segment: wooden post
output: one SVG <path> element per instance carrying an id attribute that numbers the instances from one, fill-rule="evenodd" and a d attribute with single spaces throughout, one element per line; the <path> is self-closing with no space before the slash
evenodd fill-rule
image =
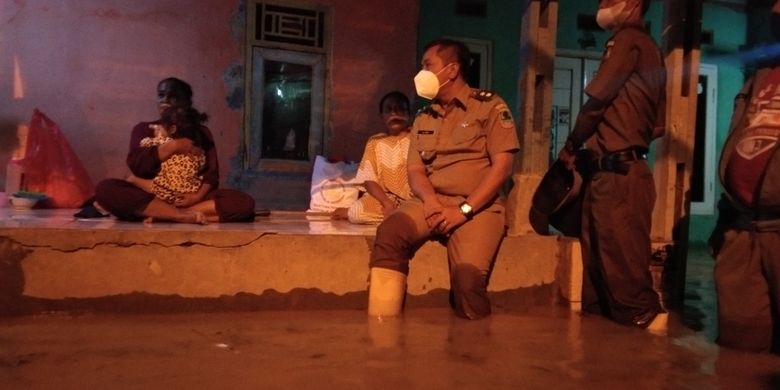
<path id="1" fill-rule="evenodd" d="M 652 237 L 656 251 L 655 256 L 663 266 L 668 294 L 665 298 L 673 302 L 680 302 L 683 295 L 687 257 L 688 228 L 690 213 L 690 182 L 696 126 L 697 94 L 700 57 L 700 41 L 702 6 L 700 0 L 664 0 L 664 10 L 662 46 L 665 56 L 667 75 L 667 131 L 665 137 L 659 140 L 655 158 L 654 169 L 657 197 L 653 216 Z"/>
<path id="2" fill-rule="evenodd" d="M 509 235 L 517 235 L 534 232 L 528 220 L 532 196 L 534 191 L 548 167 L 549 158 L 554 60 L 556 47 L 558 6 L 557 0 L 527 0 L 522 19 L 522 29 L 520 41 L 521 59 L 520 63 L 521 73 L 518 89 L 520 118 L 518 122 L 518 134 L 521 145 L 521 151 L 515 159 L 515 172 L 513 176 L 514 185 L 508 199 L 507 220 L 509 227 Z"/>

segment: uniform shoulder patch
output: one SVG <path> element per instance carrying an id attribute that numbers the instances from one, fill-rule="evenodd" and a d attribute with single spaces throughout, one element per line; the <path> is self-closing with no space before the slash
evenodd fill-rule
<path id="1" fill-rule="evenodd" d="M 499 104 L 493 108 L 498 111 L 498 120 L 502 128 L 509 129 L 515 126 L 514 120 L 508 107 L 506 104 Z"/>
<path id="2" fill-rule="evenodd" d="M 473 89 L 471 93 L 471 97 L 478 100 L 483 101 L 488 101 L 492 99 L 495 95 L 496 94 L 492 91 L 484 89 Z"/>
<path id="3" fill-rule="evenodd" d="M 603 55 L 604 59 L 606 59 L 610 58 L 612 49 L 615 45 L 615 43 L 614 39 L 610 39 L 605 46 L 604 54 Z"/>

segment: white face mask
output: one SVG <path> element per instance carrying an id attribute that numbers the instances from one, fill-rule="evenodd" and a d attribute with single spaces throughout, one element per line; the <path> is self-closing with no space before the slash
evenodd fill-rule
<path id="1" fill-rule="evenodd" d="M 598 25 L 605 30 L 610 31 L 618 27 L 620 27 L 625 20 L 626 16 L 623 12 L 626 6 L 626 1 L 623 1 L 608 8 L 602 8 L 597 11 L 596 20 Z"/>
<path id="2" fill-rule="evenodd" d="M 421 97 L 430 100 L 434 99 L 437 95 L 441 87 L 449 82 L 449 79 L 442 84 L 440 84 L 437 75 L 454 63 L 447 64 L 437 74 L 427 70 L 421 70 L 414 78 L 415 85 L 417 94 Z"/>

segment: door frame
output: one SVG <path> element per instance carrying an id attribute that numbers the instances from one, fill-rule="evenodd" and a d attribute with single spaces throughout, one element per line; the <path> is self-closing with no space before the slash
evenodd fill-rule
<path id="1" fill-rule="evenodd" d="M 701 63 L 699 72 L 700 76 L 704 76 L 708 78 L 707 86 L 707 90 L 704 95 L 707 100 L 707 111 L 705 117 L 704 159 L 703 190 L 704 199 L 700 202 L 690 202 L 690 211 L 691 215 L 713 215 L 715 210 L 715 174 L 717 162 L 716 160 L 717 116 L 718 69 L 717 65 Z"/>

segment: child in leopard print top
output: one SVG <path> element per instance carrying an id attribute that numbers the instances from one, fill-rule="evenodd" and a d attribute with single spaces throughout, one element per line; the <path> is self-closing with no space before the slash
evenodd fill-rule
<path id="1" fill-rule="evenodd" d="M 158 198 L 168 203 L 173 204 L 177 197 L 182 194 L 198 192 L 202 183 L 202 177 L 200 173 L 206 162 L 206 158 L 203 149 L 207 148 L 208 140 L 199 129 L 208 117 L 193 108 L 184 108 L 180 107 L 170 109 L 163 113 L 160 122 L 149 126 L 155 130 L 155 136 L 143 138 L 140 142 L 140 147 L 150 147 L 157 146 L 178 138 L 187 138 L 192 140 L 194 145 L 198 147 L 197 152 L 185 154 L 178 153 L 171 156 L 161 163 L 160 171 L 154 179 L 149 180 L 130 175 L 128 181 L 153 194 Z"/>

